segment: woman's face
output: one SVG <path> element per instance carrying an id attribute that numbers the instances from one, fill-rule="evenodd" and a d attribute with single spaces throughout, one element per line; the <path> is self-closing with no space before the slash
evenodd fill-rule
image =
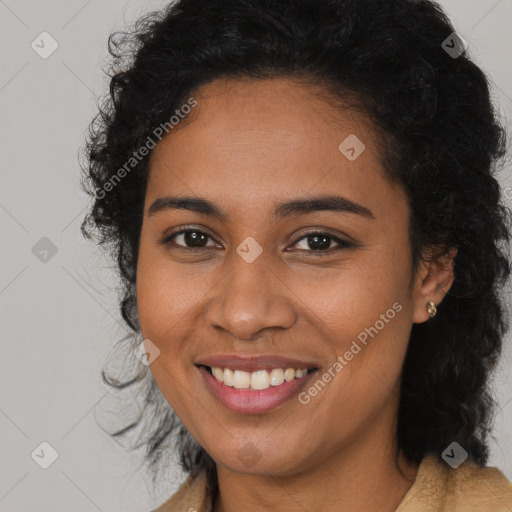
<path id="1" fill-rule="evenodd" d="M 412 323 L 427 320 L 424 282 L 413 277 L 409 235 L 409 214 L 405 193 L 386 179 L 370 125 L 289 79 L 245 82 L 223 79 L 210 83 L 193 95 L 197 104 L 187 120 L 158 143 L 151 157 L 137 272 L 138 311 L 147 350 L 160 350 L 151 367 L 157 385 L 192 435 L 219 464 L 237 472 L 291 475 L 353 449 L 369 449 L 393 436 L 399 397 L 399 378 Z M 202 199 L 200 204 L 165 201 L 169 197 Z M 311 370 L 305 377 L 286 368 Z M 224 383 L 208 372 L 211 367 Z"/>

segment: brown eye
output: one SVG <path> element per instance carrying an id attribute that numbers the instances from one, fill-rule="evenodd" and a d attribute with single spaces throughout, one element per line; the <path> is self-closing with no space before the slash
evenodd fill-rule
<path id="1" fill-rule="evenodd" d="M 161 242 L 165 245 L 171 242 L 180 247 L 192 249 L 200 249 L 206 247 L 217 246 L 213 240 L 207 233 L 197 230 L 187 229 L 189 230 L 182 230 L 164 238 Z M 208 240 L 211 240 L 214 244 L 208 245 Z"/>
<path id="2" fill-rule="evenodd" d="M 308 252 L 313 252 L 324 253 L 350 247 L 354 247 L 354 244 L 348 242 L 328 233 L 322 232 L 313 232 L 304 234 L 296 241 L 294 245 L 303 244 L 299 249 Z M 337 247 L 332 247 L 332 242 L 337 243 Z"/>

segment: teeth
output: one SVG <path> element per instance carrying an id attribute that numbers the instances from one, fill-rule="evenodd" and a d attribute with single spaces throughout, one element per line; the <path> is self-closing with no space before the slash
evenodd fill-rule
<path id="1" fill-rule="evenodd" d="M 284 378 L 287 382 L 292 381 L 295 377 L 295 370 L 291 368 L 287 368 L 285 372 L 284 373 Z"/>
<path id="2" fill-rule="evenodd" d="M 223 372 L 223 382 L 228 386 L 233 387 L 234 385 L 234 372 L 231 370 L 226 368 Z"/>
<path id="3" fill-rule="evenodd" d="M 282 384 L 284 381 L 284 373 L 282 369 L 273 369 L 270 374 L 270 383 L 272 386 L 276 386 Z"/>
<path id="4" fill-rule="evenodd" d="M 234 373 L 234 387 L 238 389 L 245 389 L 250 387 L 251 380 L 251 376 L 252 375 L 247 372 L 236 370 Z"/>
<path id="5" fill-rule="evenodd" d="M 251 373 L 251 388 L 257 390 L 261 390 L 266 389 L 270 387 L 270 378 L 268 373 L 265 369 Z"/>
<path id="6" fill-rule="evenodd" d="M 212 367 L 212 373 L 215 378 L 226 385 L 238 389 L 245 389 L 262 390 L 267 389 L 271 386 L 279 386 L 285 382 L 289 382 L 295 379 L 304 377 L 307 373 L 308 369 L 298 369 L 288 368 L 284 370 L 279 368 L 273 369 L 269 372 L 266 370 L 259 370 L 251 373 L 239 370 L 234 371 L 227 368 L 223 369 L 218 367 Z"/>
<path id="7" fill-rule="evenodd" d="M 222 369 L 216 367 L 212 367 L 212 371 L 213 375 L 218 381 L 223 382 L 223 377 L 224 373 Z"/>

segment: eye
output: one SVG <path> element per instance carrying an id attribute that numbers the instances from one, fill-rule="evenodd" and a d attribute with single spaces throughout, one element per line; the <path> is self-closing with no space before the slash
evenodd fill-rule
<path id="1" fill-rule="evenodd" d="M 315 231 L 313 232 L 305 233 L 297 239 L 294 245 L 302 244 L 302 247 L 299 247 L 300 250 L 308 252 L 314 252 L 322 254 L 325 254 L 346 248 L 350 248 L 355 246 L 354 244 L 326 232 Z M 339 247 L 332 248 L 332 242 L 334 242 Z"/>
<path id="2" fill-rule="evenodd" d="M 304 233 L 297 239 L 293 245 L 298 247 L 301 251 L 320 254 L 327 254 L 341 249 L 355 247 L 355 244 L 342 239 L 327 232 L 317 231 Z M 198 229 L 189 228 L 181 230 L 166 236 L 161 240 L 161 244 L 166 245 L 173 244 L 179 248 L 192 250 L 213 247 L 220 247 L 211 236 L 205 232 Z M 338 245 L 333 248 L 332 243 Z M 302 243 L 302 247 L 298 246 Z"/>
<path id="3" fill-rule="evenodd" d="M 162 245 L 167 245 L 171 242 L 181 248 L 188 249 L 198 249 L 217 246 L 212 237 L 203 231 L 196 229 L 185 229 L 166 236 L 161 241 Z M 208 245 L 208 240 L 212 241 L 212 244 Z"/>

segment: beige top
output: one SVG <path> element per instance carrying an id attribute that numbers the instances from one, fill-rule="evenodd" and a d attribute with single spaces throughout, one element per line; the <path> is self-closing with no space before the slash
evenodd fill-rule
<path id="1" fill-rule="evenodd" d="M 481 467 L 467 460 L 457 468 L 453 469 L 434 454 L 428 454 L 421 462 L 414 482 L 398 506 L 395 512 L 512 512 L 512 485 L 499 469 L 492 467 Z M 189 477 L 167 501 L 153 512 L 211 512 L 212 501 L 206 492 L 206 475 L 204 470 L 193 480 Z"/>

